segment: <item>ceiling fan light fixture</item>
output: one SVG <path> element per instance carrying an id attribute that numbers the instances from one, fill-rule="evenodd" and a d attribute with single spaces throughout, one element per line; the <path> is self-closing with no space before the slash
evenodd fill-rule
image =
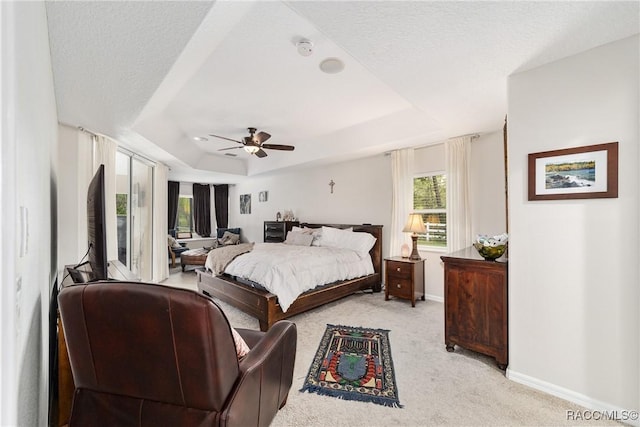
<path id="1" fill-rule="evenodd" d="M 260 147 L 255 145 L 245 145 L 244 148 L 244 150 L 250 154 L 255 154 L 258 150 L 259 152 Z"/>
<path id="2" fill-rule="evenodd" d="M 194 138 L 193 136 L 193 140 L 197 141 L 202 142 L 208 141 L 208 138 L 199 136 L 195 136 Z"/>

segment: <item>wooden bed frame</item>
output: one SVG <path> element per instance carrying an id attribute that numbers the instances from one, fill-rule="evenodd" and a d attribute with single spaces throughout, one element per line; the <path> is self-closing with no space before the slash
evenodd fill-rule
<path id="1" fill-rule="evenodd" d="M 370 252 L 374 269 L 374 274 L 350 280 L 338 282 L 305 292 L 297 298 L 284 314 L 275 295 L 265 290 L 257 289 L 245 284 L 241 283 L 226 275 L 214 276 L 210 273 L 202 270 L 197 270 L 197 284 L 199 291 L 207 295 L 221 300 L 258 319 L 261 331 L 266 331 L 277 321 L 299 314 L 369 288 L 376 292 L 381 292 L 382 274 L 382 225 L 315 224 L 301 223 L 300 227 L 318 228 L 325 226 L 343 229 L 352 227 L 354 232 L 368 232 L 376 238 L 376 242 Z"/>

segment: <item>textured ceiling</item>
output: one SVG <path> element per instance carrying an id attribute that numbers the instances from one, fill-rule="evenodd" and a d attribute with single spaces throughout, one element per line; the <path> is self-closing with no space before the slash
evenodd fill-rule
<path id="1" fill-rule="evenodd" d="M 130 148 L 170 165 L 172 179 L 197 181 L 236 182 L 244 177 L 285 168 L 345 160 L 412 145 L 424 145 L 462 134 L 500 130 L 506 113 L 506 84 L 508 76 L 640 32 L 640 2 L 629 2 L 494 2 L 300 1 L 136 2 L 46 2 L 59 121 L 111 136 Z M 295 152 L 268 151 L 269 157 L 259 159 L 240 150 L 218 151 L 236 143 L 210 137 L 206 142 L 195 142 L 192 137 L 218 134 L 241 140 L 249 126 L 272 134 L 270 143 L 296 145 Z M 332 56 L 345 62 L 344 72 L 328 75 L 319 70 L 319 62 Z M 305 57 L 297 53 L 295 44 L 304 38 L 313 41 L 313 55 Z"/>

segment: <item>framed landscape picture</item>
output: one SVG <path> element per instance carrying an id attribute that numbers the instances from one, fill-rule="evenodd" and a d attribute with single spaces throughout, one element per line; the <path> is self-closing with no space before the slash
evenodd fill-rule
<path id="1" fill-rule="evenodd" d="M 600 198 L 618 198 L 618 142 L 528 154 L 528 200 L 550 200 Z"/>

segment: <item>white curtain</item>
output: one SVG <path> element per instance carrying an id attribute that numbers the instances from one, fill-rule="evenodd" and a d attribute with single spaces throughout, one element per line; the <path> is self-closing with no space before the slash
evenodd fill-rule
<path id="1" fill-rule="evenodd" d="M 88 133 L 77 129 L 77 144 L 78 154 L 76 167 L 77 177 L 77 185 L 76 189 L 77 199 L 77 218 L 78 222 L 77 227 L 77 256 L 74 258 L 77 263 L 86 253 L 88 248 L 87 245 L 88 238 L 87 233 L 87 189 L 95 171 L 93 168 L 93 136 Z M 65 166 L 61 163 L 61 167 Z"/>
<path id="2" fill-rule="evenodd" d="M 472 244 L 471 218 L 469 188 L 469 169 L 471 136 L 465 136 L 448 140 L 445 144 L 447 185 L 447 212 L 448 250 L 452 252 L 466 248 Z"/>
<path id="3" fill-rule="evenodd" d="M 101 164 L 105 164 L 105 209 L 106 221 L 107 243 L 107 256 L 108 260 L 114 260 L 118 258 L 117 245 L 116 196 L 116 179 L 115 166 L 117 145 L 115 141 L 101 135 L 97 135 L 93 137 L 94 144 L 93 157 L 93 174 Z"/>
<path id="4" fill-rule="evenodd" d="M 400 256 L 402 245 L 406 243 L 410 246 L 411 241 L 408 233 L 401 232 L 413 208 L 413 186 L 414 164 L 414 148 L 408 148 L 406 149 L 396 150 L 391 152 L 392 180 L 392 208 L 390 238 L 390 256 Z"/>
<path id="5" fill-rule="evenodd" d="M 168 167 L 161 163 L 156 163 L 154 169 L 153 196 L 153 248 L 154 248 L 152 281 L 157 282 L 165 280 L 169 275 L 168 260 L 167 237 L 167 225 L 168 183 Z"/>

